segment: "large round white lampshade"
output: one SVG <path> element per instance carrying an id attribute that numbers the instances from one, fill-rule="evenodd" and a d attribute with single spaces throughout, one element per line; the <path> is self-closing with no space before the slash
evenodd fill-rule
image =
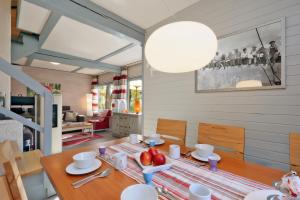
<path id="1" fill-rule="evenodd" d="M 179 21 L 181 22 L 176 22 L 165 25 L 154 31 L 149 37 L 145 46 L 145 57 L 150 66 L 159 71 L 173 73 L 179 73 L 193 71 L 208 65 L 215 55 L 217 50 L 217 38 L 213 31 L 207 26 L 198 22 L 188 21 Z"/>

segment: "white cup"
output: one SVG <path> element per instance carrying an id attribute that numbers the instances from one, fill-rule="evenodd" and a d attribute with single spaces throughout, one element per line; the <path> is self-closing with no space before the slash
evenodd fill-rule
<path id="1" fill-rule="evenodd" d="M 169 157 L 175 159 L 179 159 L 180 157 L 180 146 L 175 144 L 173 144 L 169 146 Z"/>
<path id="2" fill-rule="evenodd" d="M 160 134 L 153 134 L 149 136 L 149 139 L 151 139 L 155 141 L 157 143 L 159 143 L 160 139 Z"/>
<path id="3" fill-rule="evenodd" d="M 210 189 L 209 189 L 206 187 L 200 184 L 194 183 L 192 183 L 189 188 L 189 200 L 211 200 L 211 193 Z"/>
<path id="4" fill-rule="evenodd" d="M 122 152 L 118 152 L 120 153 L 113 154 L 111 160 L 112 158 L 112 164 L 114 167 L 115 168 L 118 170 L 123 170 L 127 168 L 127 157 L 126 153 Z"/>
<path id="5" fill-rule="evenodd" d="M 200 156 L 206 158 L 212 154 L 214 150 L 214 146 L 207 144 L 197 144 L 195 145 L 196 151 L 196 153 Z"/>
<path id="6" fill-rule="evenodd" d="M 138 134 L 130 134 L 129 139 L 131 144 L 137 144 L 139 142 L 138 139 Z"/>
<path id="7" fill-rule="evenodd" d="M 95 161 L 96 153 L 91 151 L 92 152 L 82 152 L 75 155 L 73 157 L 74 164 L 76 168 L 82 169 L 90 167 Z"/>

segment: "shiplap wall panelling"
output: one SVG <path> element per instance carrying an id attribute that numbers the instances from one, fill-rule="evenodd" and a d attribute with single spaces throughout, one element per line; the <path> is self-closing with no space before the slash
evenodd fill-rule
<path id="1" fill-rule="evenodd" d="M 147 67 L 144 71 L 144 134 L 150 134 L 155 131 L 156 121 L 158 117 L 188 120 L 186 143 L 191 147 L 197 140 L 198 121 L 213 123 L 227 124 L 245 127 L 246 133 L 245 158 L 251 161 L 288 170 L 289 166 L 289 149 L 288 134 L 292 131 L 300 131 L 300 8 L 300 0 L 246 0 L 242 1 L 236 0 L 213 1 L 204 0 L 176 14 L 176 18 L 169 18 L 147 30 L 148 36 L 159 26 L 175 20 L 193 20 L 201 22 L 211 27 L 219 37 L 234 32 L 250 27 L 266 23 L 284 17 L 286 25 L 286 89 L 255 91 L 206 93 L 194 93 L 194 73 L 168 74 L 155 71 L 151 74 Z"/>

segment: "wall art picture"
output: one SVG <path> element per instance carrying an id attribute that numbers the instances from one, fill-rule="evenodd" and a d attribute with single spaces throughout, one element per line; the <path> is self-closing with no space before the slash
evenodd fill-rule
<path id="1" fill-rule="evenodd" d="M 285 88 L 285 23 L 284 19 L 281 19 L 241 31 L 219 38 L 218 43 L 218 49 L 214 58 L 208 65 L 203 68 L 196 71 L 196 81 L 195 88 L 196 92 L 230 91 L 235 90 L 266 89 Z"/>

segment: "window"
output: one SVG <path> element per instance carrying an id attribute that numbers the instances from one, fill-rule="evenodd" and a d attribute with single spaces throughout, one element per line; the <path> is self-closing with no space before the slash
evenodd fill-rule
<path id="1" fill-rule="evenodd" d="M 142 112 L 142 80 L 140 79 L 136 79 L 132 80 L 129 80 L 128 88 L 129 100 L 129 112 L 132 113 L 137 113 Z"/>
<path id="2" fill-rule="evenodd" d="M 102 110 L 106 109 L 106 97 L 107 89 L 107 85 L 103 85 L 99 86 L 99 109 Z"/>
<path id="3" fill-rule="evenodd" d="M 111 107 L 112 105 L 111 106 L 112 94 L 114 85 L 112 83 L 110 84 L 109 84 L 107 89 L 108 93 L 107 97 L 106 101 L 107 99 L 106 108 L 111 110 L 113 108 Z"/>

